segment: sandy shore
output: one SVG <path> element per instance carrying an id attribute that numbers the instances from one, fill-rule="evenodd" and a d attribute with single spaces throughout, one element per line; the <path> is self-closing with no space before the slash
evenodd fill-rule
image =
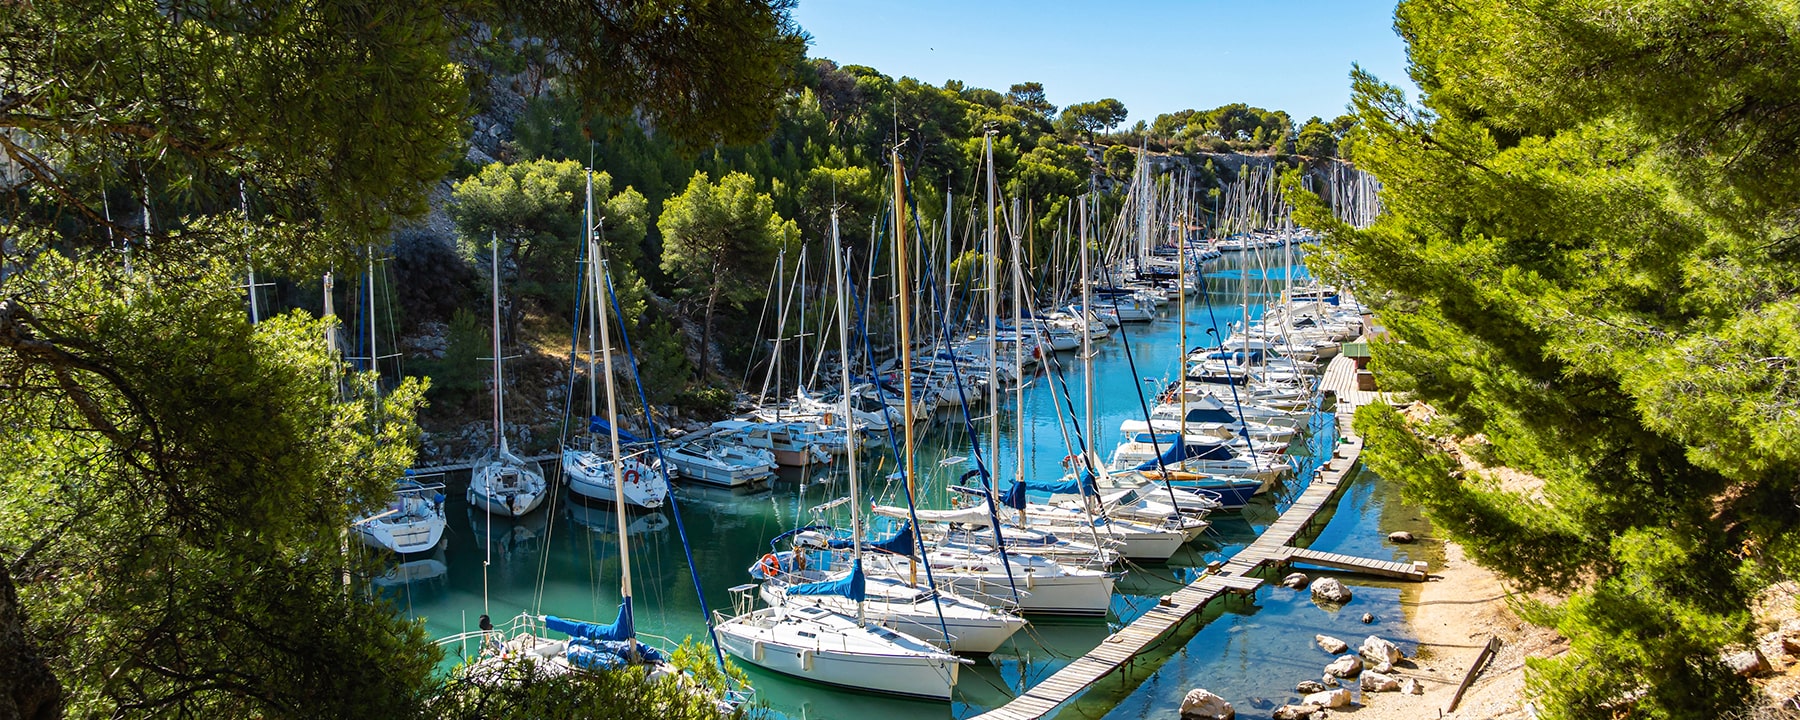
<path id="1" fill-rule="evenodd" d="M 1416 679 L 1425 687 L 1423 695 L 1405 695 L 1394 692 L 1359 694 L 1360 705 L 1333 711 L 1371 720 L 1435 718 L 1528 718 L 1523 706 L 1524 658 L 1552 656 L 1563 651 L 1563 641 L 1554 632 L 1522 623 L 1507 605 L 1508 591 L 1493 573 L 1466 559 L 1462 547 L 1446 542 L 1443 565 L 1432 568 L 1433 579 L 1402 596 L 1412 634 L 1419 640 L 1418 656 L 1397 664 L 1395 676 Z M 1454 712 L 1442 712 L 1490 636 L 1498 636 L 1504 645 L 1470 686 Z M 1421 538 L 1421 542 L 1443 542 L 1435 539 Z"/>

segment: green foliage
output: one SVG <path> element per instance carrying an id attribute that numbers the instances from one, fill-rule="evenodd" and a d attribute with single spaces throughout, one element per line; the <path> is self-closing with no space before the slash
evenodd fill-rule
<path id="1" fill-rule="evenodd" d="M 1300 130 L 1295 145 L 1295 152 L 1301 155 L 1316 158 L 1333 157 L 1336 152 L 1336 138 L 1329 126 L 1315 117 L 1310 119 Z"/>
<path id="2" fill-rule="evenodd" d="M 1117 180 L 1128 182 L 1135 173 L 1137 164 L 1137 152 L 1128 145 L 1113 145 L 1108 147 L 1103 155 L 1103 164 L 1108 175 Z"/>
<path id="3" fill-rule="evenodd" d="M 1037 82 L 1026 82 L 1012 85 L 1006 96 L 1007 102 L 1046 119 L 1051 117 L 1057 112 L 1057 107 L 1048 101 L 1042 84 Z"/>
<path id="4" fill-rule="evenodd" d="M 1082 133 L 1091 141 L 1097 133 L 1108 132 L 1126 119 L 1129 114 L 1124 105 L 1116 99 L 1107 98 L 1102 100 L 1075 104 L 1064 109 L 1057 119 L 1057 126 L 1060 131 L 1070 134 Z"/>
<path id="5" fill-rule="evenodd" d="M 715 689 L 726 687 L 727 673 L 739 687 L 747 680 L 741 670 L 730 664 L 722 671 L 714 664 L 711 652 L 688 639 L 672 654 L 671 663 L 682 671 L 679 675 L 650 678 L 642 666 L 617 671 L 568 673 L 552 676 L 534 672 L 528 663 L 515 663 L 500 669 L 494 682 L 453 681 L 432 703 L 433 716 L 447 720 L 537 720 L 543 718 L 592 718 L 598 720 L 641 720 L 645 718 L 669 718 L 683 720 L 714 720 L 745 717 L 750 709 L 741 706 L 728 713 L 721 713 L 723 694 Z"/>
<path id="6" fill-rule="evenodd" d="M 603 251 L 614 264 L 615 282 L 625 286 L 642 251 L 648 210 L 646 198 L 629 188 L 610 198 L 612 181 L 605 173 L 588 173 L 575 161 L 534 160 L 511 164 L 494 163 L 454 187 L 449 213 L 456 223 L 468 258 L 479 267 L 486 267 L 490 237 L 497 235 L 509 251 L 514 268 L 507 290 L 569 317 L 572 312 L 577 281 L 577 263 L 581 253 L 582 223 L 588 183 L 591 178 L 596 213 L 605 219 L 599 234 L 605 242 Z"/>
<path id="7" fill-rule="evenodd" d="M 1543 479 L 1541 495 L 1527 496 L 1479 473 L 1461 471 L 1440 446 L 1390 412 L 1368 408 L 1356 420 L 1370 439 L 1369 464 L 1385 476 L 1401 480 L 1444 531 L 1522 587 L 1554 590 L 1568 598 L 1531 614 L 1570 638 L 1569 653 L 1531 662 L 1528 683 L 1542 715 L 1553 718 L 1712 717 L 1730 713 L 1752 697 L 1752 689 L 1717 660 L 1720 646 L 1752 637 L 1751 600 L 1768 582 L 1792 578 L 1800 519 L 1800 422 L 1794 418 L 1800 313 L 1792 218 L 1800 211 L 1800 172 L 1789 159 L 1800 142 L 1800 82 L 1791 9 L 1786 3 L 1448 2 L 1407 0 L 1397 14 L 1422 94 L 1422 109 L 1360 70 L 1354 73 L 1356 120 L 1331 122 L 1342 152 L 1381 179 L 1384 215 L 1366 230 L 1335 226 L 1318 200 L 1299 201 L 1302 223 L 1334 228 L 1319 270 L 1356 281 L 1403 343 L 1377 344 L 1373 364 L 1388 389 L 1410 389 L 1454 418 L 1457 433 L 1486 439 L 1482 455 Z"/>
<path id="8" fill-rule="evenodd" d="M 734 307 L 759 296 L 780 246 L 798 239 L 798 227 L 774 212 L 771 196 L 756 192 L 754 179 L 744 173 L 730 173 L 716 184 L 709 182 L 704 173 L 696 173 L 683 193 L 666 201 L 658 225 L 665 239 L 662 267 L 686 292 L 706 296 L 699 371 L 708 372 L 715 313 L 721 300 Z"/>
<path id="9" fill-rule="evenodd" d="M 481 359 L 492 354 L 489 324 L 466 309 L 460 308 L 455 310 L 447 326 L 443 358 L 418 360 L 413 364 L 416 371 L 431 378 L 431 398 L 435 405 L 451 408 L 463 407 L 474 396 L 485 393 L 490 371 L 490 361 Z"/>
<path id="10" fill-rule="evenodd" d="M 147 273 L 127 275 L 39 248 L 33 264 L 8 279 L 14 291 L 0 308 L 7 337 L 0 370 L 13 379 L 0 403 L 0 424 L 25 430 L 0 434 L 0 556 L 8 558 L 23 602 L 32 609 L 31 638 L 69 688 L 72 715 L 296 716 L 409 715 L 416 711 L 436 656 L 419 627 L 345 589 L 343 575 L 370 570 L 339 549 L 352 513 L 376 505 L 412 460 L 424 384 L 409 380 L 380 395 L 370 375 L 343 378 L 349 395 L 340 401 L 341 365 L 326 349 L 326 322 L 292 313 L 249 326 L 235 265 L 161 265 L 178 283 Z"/>

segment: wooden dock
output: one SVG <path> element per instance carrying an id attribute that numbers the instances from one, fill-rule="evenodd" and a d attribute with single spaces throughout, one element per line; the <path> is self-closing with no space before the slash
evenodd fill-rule
<path id="1" fill-rule="evenodd" d="M 1342 355 L 1331 362 L 1319 387 L 1333 390 L 1339 400 L 1338 427 L 1342 440 L 1336 445 L 1333 457 L 1322 465 L 1300 496 L 1251 544 L 1234 555 L 1226 564 L 1165 598 L 1152 609 L 1102 641 L 1099 646 L 1000 707 L 977 716 L 973 720 L 1033 720 L 1047 716 L 1109 674 L 1124 667 L 1222 594 L 1250 595 L 1265 582 L 1252 574 L 1266 567 L 1298 562 L 1411 580 L 1425 580 L 1423 565 L 1388 562 L 1294 548 L 1290 545 L 1311 527 L 1318 515 L 1337 498 L 1357 464 L 1363 444 L 1350 430 L 1350 410 L 1358 403 L 1384 400 L 1379 393 L 1356 390 L 1355 363 Z"/>

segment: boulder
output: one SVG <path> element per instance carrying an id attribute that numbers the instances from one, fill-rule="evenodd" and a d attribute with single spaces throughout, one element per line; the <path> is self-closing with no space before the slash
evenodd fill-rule
<path id="1" fill-rule="evenodd" d="M 1395 666 L 1391 663 L 1383 662 L 1381 663 L 1375 663 L 1370 669 L 1376 672 L 1385 673 L 1391 673 Z"/>
<path id="2" fill-rule="evenodd" d="M 1312 596 L 1315 600 L 1331 603 L 1343 604 L 1353 599 L 1350 590 L 1337 579 L 1327 577 L 1312 581 L 1310 588 Z"/>
<path id="3" fill-rule="evenodd" d="M 1778 630 L 1767 633 L 1760 637 L 1757 643 L 1757 649 L 1775 669 L 1786 666 L 1785 658 L 1788 653 L 1784 639 L 1781 632 Z"/>
<path id="4" fill-rule="evenodd" d="M 1726 650 L 1721 656 L 1721 660 L 1736 674 L 1745 677 L 1756 677 L 1769 673 L 1772 669 L 1766 658 L 1755 648 L 1747 648 L 1739 647 Z"/>
<path id="5" fill-rule="evenodd" d="M 1416 680 L 1411 678 L 1401 679 L 1399 690 L 1402 694 L 1418 695 L 1422 695 L 1424 692 L 1423 684 Z"/>
<path id="6" fill-rule="evenodd" d="M 1343 655 L 1332 662 L 1324 670 L 1326 675 L 1339 678 L 1348 678 L 1355 677 L 1363 671 L 1363 663 L 1357 655 Z"/>
<path id="7" fill-rule="evenodd" d="M 1315 641 L 1318 646 L 1325 651 L 1336 656 L 1349 650 L 1346 642 L 1333 637 L 1320 634 L 1315 636 Z"/>
<path id="8" fill-rule="evenodd" d="M 1364 693 L 1373 692 L 1389 692 L 1399 690 L 1401 686 L 1399 681 L 1394 677 L 1378 672 L 1370 671 L 1362 674 L 1360 679 L 1361 689 Z"/>
<path id="9" fill-rule="evenodd" d="M 1400 544 L 1408 544 L 1414 542 L 1414 537 L 1410 532 L 1404 531 L 1396 531 L 1388 535 L 1388 540 L 1393 543 Z"/>
<path id="10" fill-rule="evenodd" d="M 1328 688 L 1338 687 L 1339 685 L 1338 679 L 1330 675 L 1323 675 L 1320 682 Z"/>
<path id="11" fill-rule="evenodd" d="M 1271 716 L 1273 720 L 1309 720 L 1321 714 L 1323 709 L 1321 705 L 1304 703 L 1297 705 L 1284 705 L 1274 710 Z"/>
<path id="12" fill-rule="evenodd" d="M 1325 691 L 1328 687 L 1319 681 L 1308 680 L 1300 682 L 1296 687 L 1296 692 L 1302 695 L 1307 695 Z"/>
<path id="13" fill-rule="evenodd" d="M 1231 704 L 1218 695 L 1201 688 L 1195 688 L 1187 693 L 1180 707 L 1180 716 L 1186 720 L 1232 720 L 1235 716 L 1235 711 Z"/>
<path id="14" fill-rule="evenodd" d="M 1375 620 L 1374 616 L 1370 613 L 1365 612 L 1360 618 L 1360 621 L 1364 624 L 1372 624 Z"/>
<path id="15" fill-rule="evenodd" d="M 1371 635 L 1364 640 L 1359 649 L 1359 655 L 1367 662 L 1372 665 L 1391 664 L 1400 660 L 1403 656 L 1398 646 L 1391 642 L 1377 636 Z"/>
<path id="16" fill-rule="evenodd" d="M 1300 590 L 1308 585 L 1310 578 L 1304 573 L 1296 572 L 1288 575 L 1280 582 L 1284 586 L 1296 590 Z"/>
<path id="17" fill-rule="evenodd" d="M 1303 697 L 1302 704 L 1307 705 L 1316 705 L 1326 708 L 1337 708 L 1351 705 L 1351 695 L 1349 690 L 1342 688 L 1332 690 L 1313 694 Z"/>

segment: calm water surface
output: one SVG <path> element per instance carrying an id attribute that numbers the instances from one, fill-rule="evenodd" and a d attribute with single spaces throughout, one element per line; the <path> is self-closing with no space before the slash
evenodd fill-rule
<path id="1" fill-rule="evenodd" d="M 1405 629 L 1401 585 L 1345 577 L 1356 598 L 1338 612 L 1321 609 L 1305 593 L 1269 586 L 1249 598 L 1216 601 L 1127 675 L 1109 677 L 1063 711 L 1066 717 L 1173 717 L 1186 690 L 1202 685 L 1236 703 L 1240 718 L 1260 718 L 1295 697 L 1294 683 L 1317 678 L 1330 657 L 1311 644 L 1314 633 L 1333 634 L 1353 644 L 1374 631 L 1413 651 Z M 572 502 L 566 493 L 527 519 L 489 523 L 465 504 L 460 478 L 451 478 L 448 541 L 435 554 L 409 564 L 414 580 L 382 582 L 384 592 L 438 637 L 473 629 L 480 613 L 504 620 L 523 611 L 610 622 L 619 601 L 620 554 L 613 509 Z M 952 705 L 847 692 L 749 668 L 757 700 L 777 716 L 793 718 L 968 717 L 999 705 L 1061 668 L 1198 574 L 1210 561 L 1223 560 L 1251 542 L 1301 488 L 1293 481 L 1241 512 L 1215 517 L 1209 533 L 1164 565 L 1128 566 L 1105 620 L 1036 620 L 1001 650 L 963 669 Z M 770 487 L 744 492 L 683 485 L 675 491 L 708 608 L 729 610 L 728 588 L 751 581 L 746 569 L 769 548 L 768 538 L 816 519 L 810 508 L 848 493 L 842 473 L 786 470 Z M 657 512 L 633 511 L 629 524 L 638 630 L 670 639 L 706 638 L 702 604 L 694 589 L 670 508 Z M 1130 358 L 1119 335 L 1095 345 L 1095 427 L 1103 455 L 1118 443 L 1120 421 L 1142 417 L 1140 401 L 1179 372 L 1179 325 L 1172 304 L 1155 323 L 1128 325 Z M 1009 394 L 1003 397 L 1000 447 L 990 451 L 981 407 L 973 408 L 983 455 L 994 458 L 1001 479 L 1014 477 L 1022 454 L 1025 473 L 1056 477 L 1074 423 L 1054 411 L 1060 404 L 1083 408 L 1081 371 L 1075 353 L 1059 353 L 1063 374 L 1052 400 L 1051 378 L 1041 373 L 1026 389 L 1024 418 L 1017 417 Z M 1304 275 L 1304 268 L 1282 266 L 1280 252 L 1230 255 L 1207 264 L 1208 306 L 1190 298 L 1187 345 L 1214 345 L 1230 324 L 1260 317 L 1264 300 L 1277 298 L 1283 277 Z M 1384 534 L 1393 529 L 1425 530 L 1415 510 L 1400 505 L 1395 490 L 1365 472 L 1347 491 L 1311 547 L 1384 559 L 1437 561 L 1434 548 L 1387 545 Z M 947 507 L 947 485 L 973 466 L 970 440 L 961 413 L 942 412 L 921 443 L 922 507 Z M 903 505 L 899 486 L 883 479 L 897 467 L 891 450 L 879 447 L 866 458 L 864 497 Z M 822 519 L 847 526 L 847 508 L 839 507 Z M 1358 621 L 1364 611 L 1377 616 L 1372 628 Z M 1302 446 L 1293 452 L 1302 459 L 1314 453 Z"/>

